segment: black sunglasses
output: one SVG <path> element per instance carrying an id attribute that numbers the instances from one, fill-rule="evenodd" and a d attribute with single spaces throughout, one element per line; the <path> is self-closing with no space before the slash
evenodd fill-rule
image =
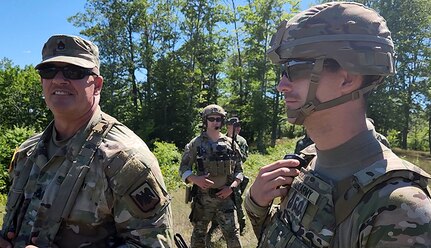
<path id="1" fill-rule="evenodd" d="M 89 75 L 93 75 L 98 76 L 98 74 L 97 74 L 90 69 L 76 66 L 70 66 L 60 67 L 53 66 L 49 66 L 38 69 L 38 72 L 42 79 L 53 79 L 60 70 L 66 79 L 77 80 L 83 79 L 85 77 Z"/>
<path id="2" fill-rule="evenodd" d="M 207 117 L 207 120 L 211 122 L 217 121 L 215 122 L 220 122 L 224 119 L 220 117 Z"/>
<path id="3" fill-rule="evenodd" d="M 299 79 L 306 78 L 310 77 L 312 70 L 314 66 L 315 62 L 314 60 L 289 60 L 289 61 L 281 65 L 282 76 L 286 76 L 291 82 Z"/>

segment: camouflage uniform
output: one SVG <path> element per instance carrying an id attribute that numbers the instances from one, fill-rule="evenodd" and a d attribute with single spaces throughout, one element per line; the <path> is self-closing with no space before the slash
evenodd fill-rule
<path id="1" fill-rule="evenodd" d="M 123 244 L 129 247 L 172 247 L 172 219 L 170 207 L 170 197 L 167 192 L 157 161 L 144 142 L 129 129 L 98 109 L 86 127 L 80 130 L 62 146 L 57 149 L 52 141 L 55 131 L 52 122 L 45 131 L 23 143 L 12 162 L 13 169 L 12 174 L 13 183 L 8 198 L 3 226 L 3 236 L 9 231 L 18 232 L 13 242 L 15 247 L 23 247 L 28 244 L 31 237 L 38 236 L 36 245 L 43 247 L 49 246 L 68 247 L 116 247 Z M 49 229 L 56 224 L 50 222 L 53 215 L 61 214 L 64 209 L 50 209 L 57 204 L 55 199 L 62 199 L 61 183 L 66 182 L 72 170 L 89 151 L 81 147 L 93 128 L 103 120 L 112 125 L 99 147 L 86 147 L 90 149 L 97 149 L 94 157 L 88 165 L 89 169 L 76 195 L 76 201 L 65 207 L 71 207 L 70 212 L 67 216 L 62 216 L 61 225 L 57 233 Z M 22 186 L 24 193 L 15 194 Z M 27 181 L 24 171 L 30 170 Z M 9 218 L 12 223 L 6 223 Z"/>
<path id="2" fill-rule="evenodd" d="M 240 149 L 241 153 L 242 162 L 245 162 L 248 156 L 249 148 L 249 147 L 245 138 L 238 134 L 236 136 L 236 142 L 238 145 Z"/>
<path id="3" fill-rule="evenodd" d="M 209 222 L 216 220 L 219 224 L 228 247 L 241 247 L 239 236 L 239 226 L 233 196 L 223 199 L 216 196 L 216 194 L 222 186 L 231 184 L 235 178 L 242 180 L 242 169 L 239 149 L 232 150 L 232 139 L 222 134 L 216 142 L 212 142 L 204 131 L 201 135 L 195 138 L 185 147 L 179 171 L 183 181 L 194 172 L 199 176 L 209 173 L 209 179 L 215 182 L 213 187 L 206 190 L 197 187 L 197 194 L 193 197 L 192 210 L 190 215 L 190 219 L 194 226 L 192 236 L 191 247 L 206 247 L 205 241 Z"/>
<path id="4" fill-rule="evenodd" d="M 362 132 L 334 148 L 323 151 L 316 149 L 317 155 L 308 166 L 295 177 L 289 189 L 287 196 L 281 199 L 281 204 L 264 207 L 257 205 L 251 197 L 250 191 L 246 193 L 245 206 L 256 235 L 259 239 L 259 247 L 431 247 L 431 206 L 430 191 L 427 186 L 430 175 L 412 164 L 397 157 L 392 151 L 377 140 L 373 129 Z M 314 6 L 281 23 L 277 32 L 273 37 L 268 54 L 272 62 L 289 66 L 296 63 L 311 64 L 313 68 L 308 73 L 310 84 L 304 106 L 294 109 L 287 109 L 288 120 L 296 124 L 303 124 L 306 117 L 313 113 L 358 99 L 381 83 L 384 77 L 395 73 L 394 62 L 394 46 L 384 19 L 376 12 L 358 3 L 348 2 L 333 2 Z M 326 63 L 335 60 L 340 67 L 351 74 L 373 76 L 352 92 L 321 103 L 316 97 L 317 86 Z M 287 71 L 283 76 L 284 82 L 292 82 L 295 71 Z"/>
<path id="5" fill-rule="evenodd" d="M 240 227 L 240 234 L 243 235 L 245 231 L 246 219 L 242 206 L 243 200 L 242 196 L 246 188 L 249 181 L 248 177 L 244 176 L 244 180 L 243 180 L 237 190 L 236 188 L 234 192 L 235 198 L 235 202 L 238 215 L 238 219 Z M 240 148 L 242 161 L 244 163 L 246 160 L 248 156 L 248 152 L 249 148 L 247 142 L 243 137 L 238 134 L 236 136 L 236 142 Z"/>
<path id="6" fill-rule="evenodd" d="M 431 202 L 427 188 L 427 180 L 431 177 L 419 168 L 407 162 L 400 159 L 387 148 L 376 140 L 371 131 L 360 134 L 344 145 L 332 150 L 324 152 L 317 150 L 317 158 L 295 178 L 288 195 L 282 201 L 280 205 L 274 205 L 270 208 L 260 207 L 254 203 L 247 192 L 245 206 L 255 232 L 260 241 L 259 247 L 399 247 L 429 247 L 431 243 Z M 385 159 L 374 162 L 370 167 L 360 161 L 369 161 L 381 155 Z"/>

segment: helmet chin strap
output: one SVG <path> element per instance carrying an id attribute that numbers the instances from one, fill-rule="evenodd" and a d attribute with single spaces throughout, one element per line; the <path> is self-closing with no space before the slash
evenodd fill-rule
<path id="1" fill-rule="evenodd" d="M 305 104 L 301 107 L 297 109 L 287 110 L 287 114 L 288 118 L 294 118 L 295 120 L 292 124 L 302 125 L 306 117 L 312 113 L 318 111 L 330 108 L 344 103 L 350 101 L 356 100 L 361 96 L 377 87 L 378 84 L 382 81 L 384 77 L 381 77 L 368 86 L 358 89 L 347 94 L 328 101 L 322 103 L 316 98 L 316 94 L 318 83 L 323 67 L 324 58 L 320 58 L 316 60 L 316 61 L 310 76 L 310 84 Z"/>
<path id="2" fill-rule="evenodd" d="M 324 58 L 318 58 L 316 60 L 310 76 L 310 83 L 306 100 L 304 105 L 297 109 L 288 109 L 287 114 L 288 118 L 296 118 L 293 124 L 302 125 L 306 117 L 315 111 L 315 106 L 320 103 L 316 98 L 316 94 L 321 72 L 323 71 L 323 66 Z"/>

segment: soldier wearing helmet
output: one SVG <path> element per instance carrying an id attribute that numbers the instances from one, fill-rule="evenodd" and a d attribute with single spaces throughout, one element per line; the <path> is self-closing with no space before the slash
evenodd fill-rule
<path id="1" fill-rule="evenodd" d="M 283 72 L 277 89 L 284 94 L 289 122 L 304 125 L 308 135 L 314 141 L 317 155 L 305 168 L 298 169 L 299 159 L 280 160 L 261 168 L 245 199 L 245 206 L 259 241 L 260 247 L 431 247 L 431 206 L 430 193 L 427 185 L 430 175 L 414 165 L 397 157 L 392 151 L 377 140 L 372 130 L 368 130 L 366 122 L 366 102 L 368 92 L 383 82 L 384 77 L 394 74 L 394 46 L 385 20 L 375 11 L 355 2 L 331 2 L 312 7 L 281 23 L 272 40 L 268 55 L 272 62 L 282 65 Z M 272 203 L 275 197 L 281 197 L 281 204 L 275 207 Z"/>
<path id="2" fill-rule="evenodd" d="M 223 108 L 214 104 L 206 106 L 201 113 L 203 125 L 203 130 L 201 134 L 190 141 L 185 148 L 179 170 L 180 176 L 185 183 L 193 185 L 192 196 L 192 210 L 189 218 L 193 225 L 193 230 L 191 240 L 191 247 L 204 247 L 208 246 L 205 239 L 209 223 L 214 219 L 219 224 L 225 239 L 227 243 L 227 247 L 241 247 L 239 227 L 233 195 L 233 191 L 243 181 L 241 154 L 237 144 L 232 145 L 233 140 L 220 132 L 226 116 L 226 113 Z"/>

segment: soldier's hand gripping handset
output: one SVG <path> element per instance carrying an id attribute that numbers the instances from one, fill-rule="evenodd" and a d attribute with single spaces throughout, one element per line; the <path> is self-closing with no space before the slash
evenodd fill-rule
<path id="1" fill-rule="evenodd" d="M 285 197 L 289 190 L 289 186 L 292 182 L 294 177 L 298 175 L 299 171 L 297 167 L 300 165 L 300 160 L 290 158 L 277 161 L 261 168 L 255 180 L 250 189 L 250 195 L 255 203 L 261 206 L 267 206 L 271 204 L 275 197 Z"/>

